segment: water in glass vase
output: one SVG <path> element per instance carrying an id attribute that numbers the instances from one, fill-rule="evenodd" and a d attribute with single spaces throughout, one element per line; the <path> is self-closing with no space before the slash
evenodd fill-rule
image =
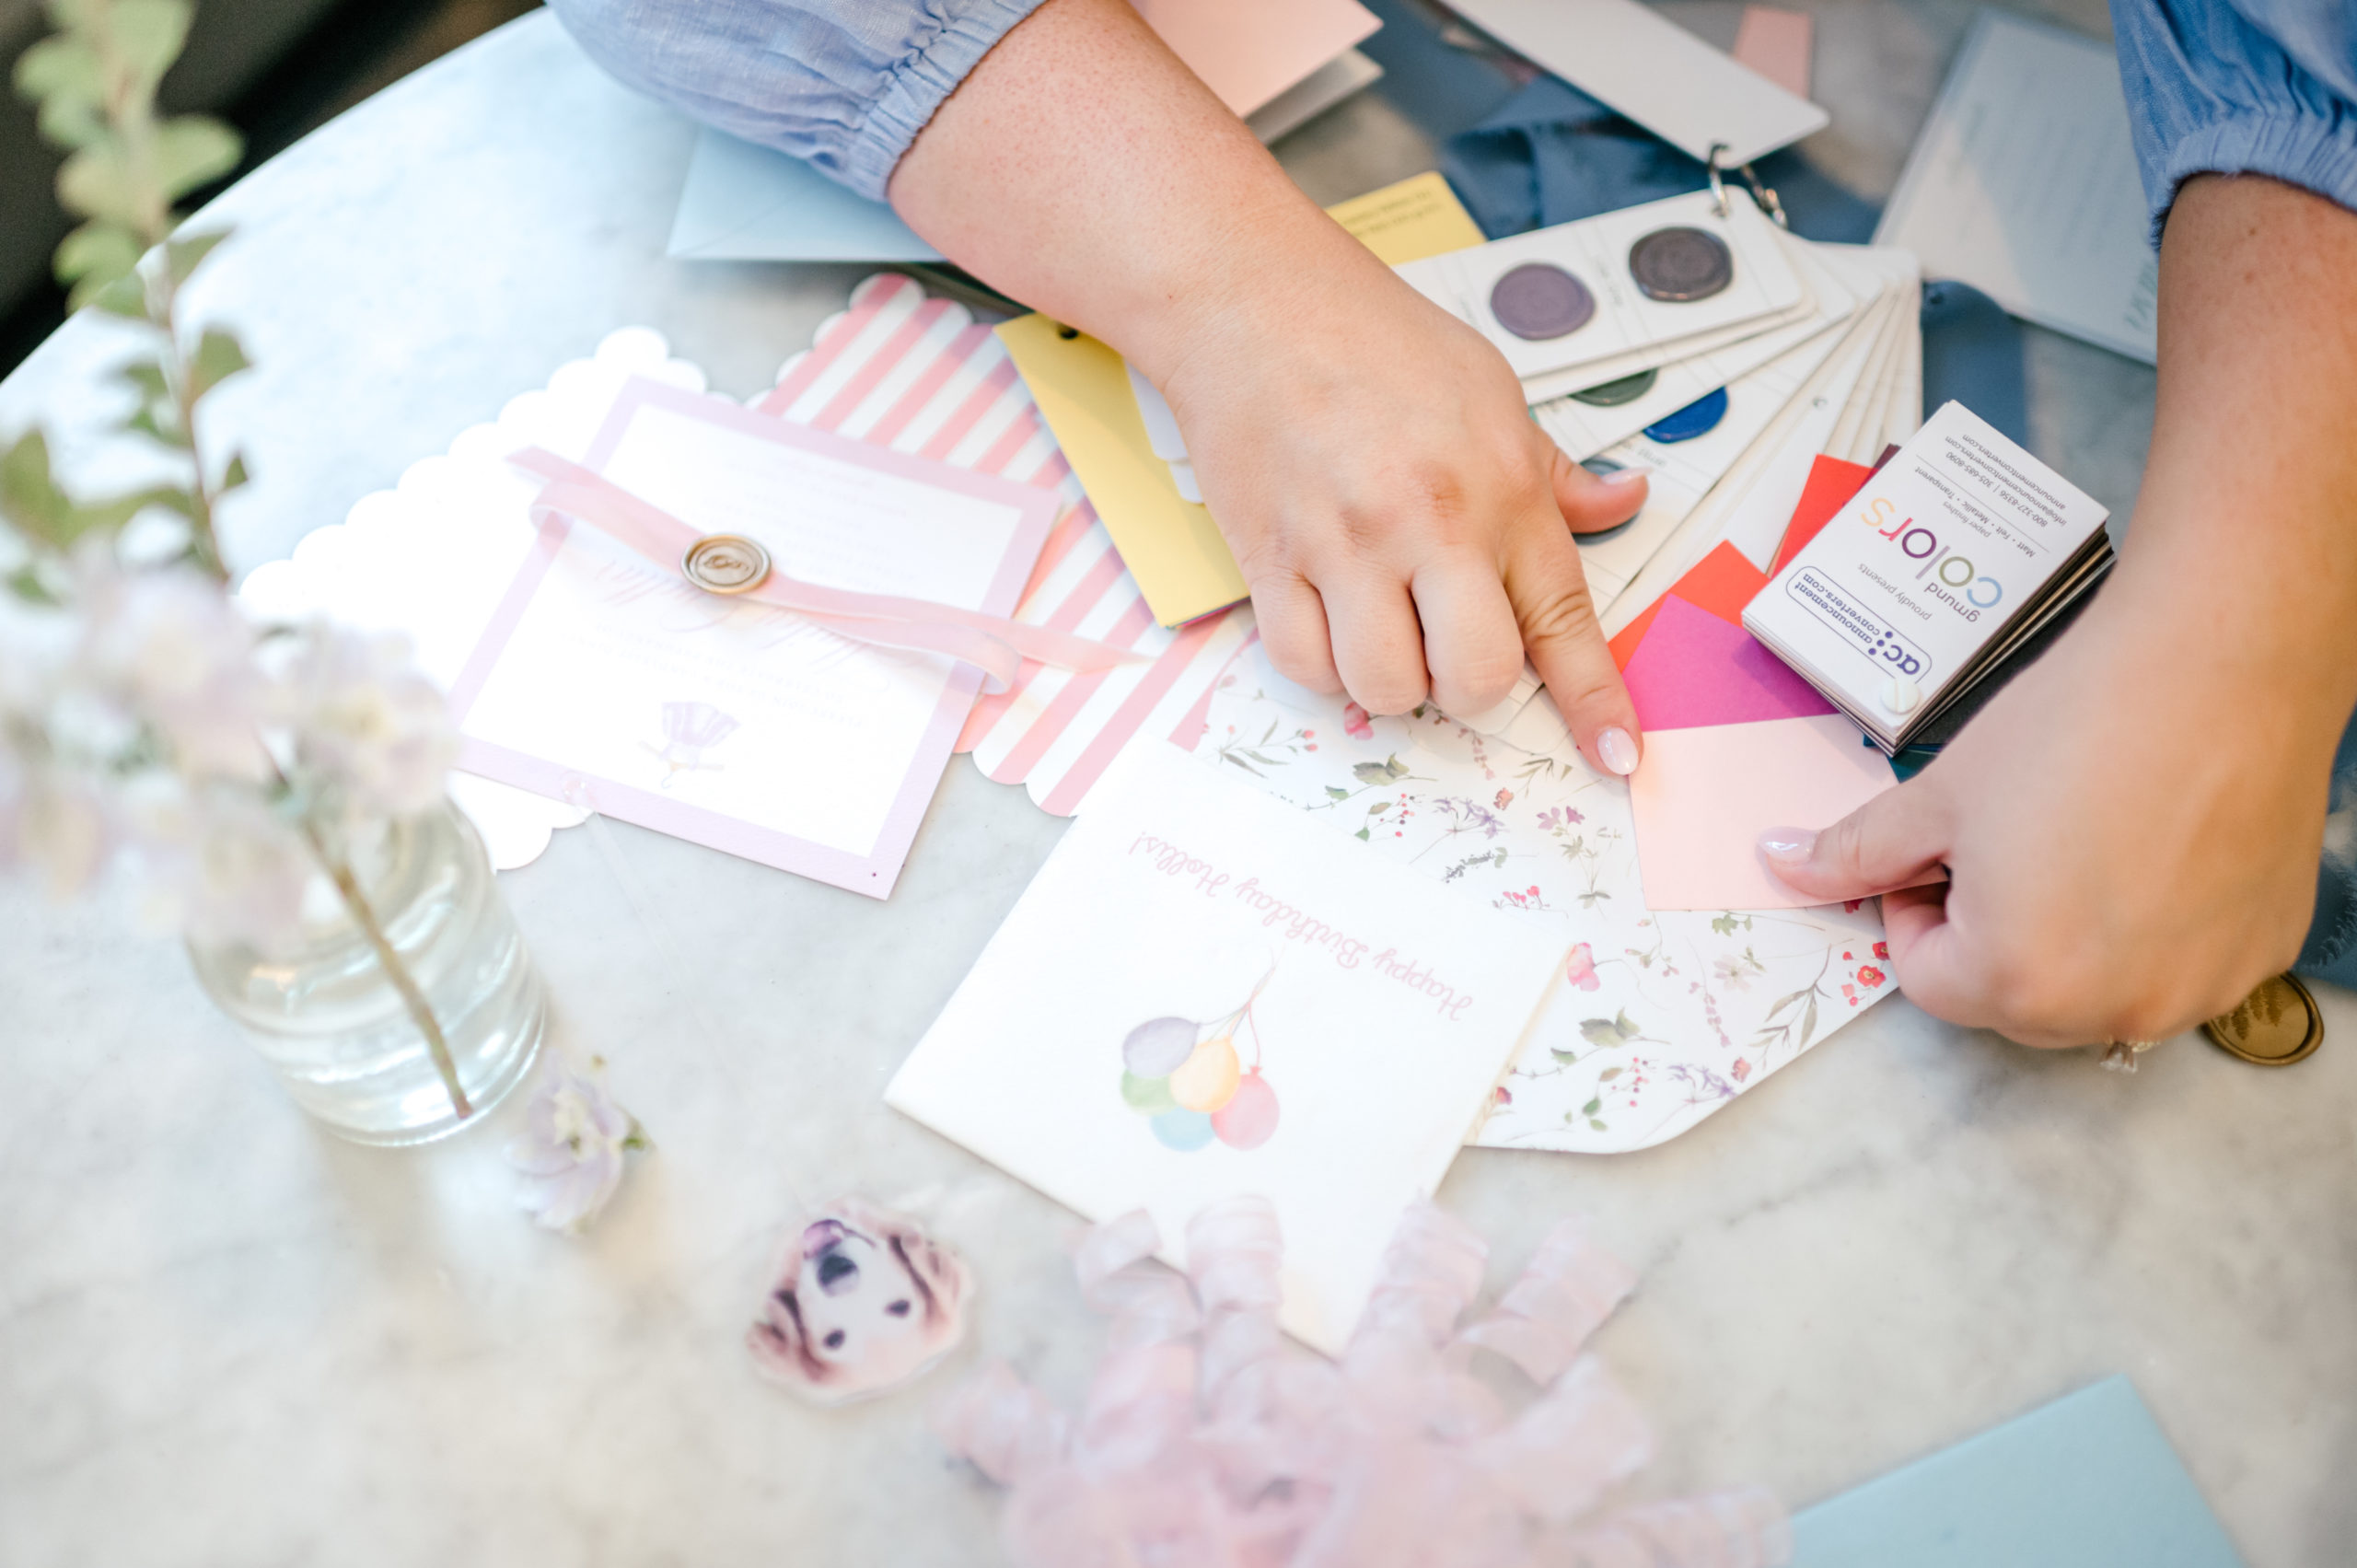
<path id="1" fill-rule="evenodd" d="M 480 1120 L 526 1074 L 546 1028 L 545 992 L 470 822 L 448 803 L 360 836 L 349 862 L 381 931 L 428 1005 L 446 1044 L 472 1113 L 462 1122 L 422 1031 L 365 929 L 350 916 L 325 875 L 319 877 L 299 937 L 268 953 L 239 944 L 189 947 L 199 980 L 217 1005 L 240 1026 L 302 1108 L 348 1139 L 373 1144 L 411 1144 L 440 1137 Z"/>

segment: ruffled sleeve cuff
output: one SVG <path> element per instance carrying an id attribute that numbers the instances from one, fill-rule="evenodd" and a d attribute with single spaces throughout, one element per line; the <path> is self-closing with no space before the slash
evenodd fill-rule
<path id="1" fill-rule="evenodd" d="M 2201 173 L 2263 175 L 2308 191 L 2357 212 L 2357 123 L 2345 117 L 2324 118 L 2291 110 L 2235 114 L 2194 128 L 2162 151 L 2151 231 L 2155 246 L 2178 191 L 2185 181 Z"/>
<path id="2" fill-rule="evenodd" d="M 899 161 L 939 108 L 998 41 L 1034 10 L 1041 0 L 983 0 L 961 6 L 893 68 L 884 91 L 853 134 L 834 174 L 843 184 L 872 199 L 883 200 L 889 179 Z"/>

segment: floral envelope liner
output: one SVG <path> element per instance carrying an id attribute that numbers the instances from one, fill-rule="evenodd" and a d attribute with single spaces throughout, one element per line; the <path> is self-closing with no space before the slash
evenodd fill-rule
<path id="1" fill-rule="evenodd" d="M 1215 687 L 1196 754 L 1394 856 L 1486 895 L 1494 907 L 1566 924 L 1574 940 L 1560 978 L 1471 1144 L 1604 1154 L 1649 1147 L 1690 1128 L 1894 990 L 1877 909 L 1870 902 L 1778 912 L 1649 912 L 1643 899 L 1626 784 L 1592 772 L 1568 739 L 1538 754 L 1477 734 L 1427 704 L 1402 717 L 1373 718 L 1356 704 L 1311 693 L 1276 675 L 1255 643 Z"/>

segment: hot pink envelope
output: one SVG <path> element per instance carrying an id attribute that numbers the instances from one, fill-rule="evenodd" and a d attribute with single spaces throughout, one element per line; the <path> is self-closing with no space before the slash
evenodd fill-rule
<path id="1" fill-rule="evenodd" d="M 1861 746 L 1856 726 L 1839 714 L 1653 731 L 1646 734 L 1642 763 L 1629 783 L 1644 899 L 1650 910 L 1749 910 L 1805 907 L 1817 901 L 1794 893 L 1769 875 L 1756 850 L 1759 834 L 1775 826 L 1823 829 L 1894 785 L 1892 770 L 1880 752 Z"/>
<path id="2" fill-rule="evenodd" d="M 1664 598 L 1643 640 L 1623 673 L 1644 733 L 1712 726 L 1736 725 L 1834 714 L 1838 710 L 1811 685 L 1740 628 L 1672 593 Z"/>

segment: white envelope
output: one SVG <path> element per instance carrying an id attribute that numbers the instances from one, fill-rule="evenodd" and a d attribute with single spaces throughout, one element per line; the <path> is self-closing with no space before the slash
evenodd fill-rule
<path id="1" fill-rule="evenodd" d="M 1875 232 L 1875 242 L 1916 251 L 1928 276 L 1956 279 L 1980 290 L 2015 315 L 2151 365 L 2156 361 L 2157 257 L 2148 242 L 2147 208 L 2134 155 L 2117 59 L 2110 45 L 2048 26 L 1984 10 L 1954 65 Z"/>
<path id="2" fill-rule="evenodd" d="M 942 254 L 912 232 L 886 203 L 866 200 L 794 157 L 705 128 L 696 142 L 667 250 L 673 257 L 715 260 L 939 261 Z"/>
<path id="3" fill-rule="evenodd" d="M 1636 0 L 1451 0 L 1453 8 L 1495 39 L 1698 159 L 1707 159 L 1714 143 L 1726 145 L 1724 165 L 1739 166 L 1825 128 L 1829 113 L 1705 43 Z"/>

